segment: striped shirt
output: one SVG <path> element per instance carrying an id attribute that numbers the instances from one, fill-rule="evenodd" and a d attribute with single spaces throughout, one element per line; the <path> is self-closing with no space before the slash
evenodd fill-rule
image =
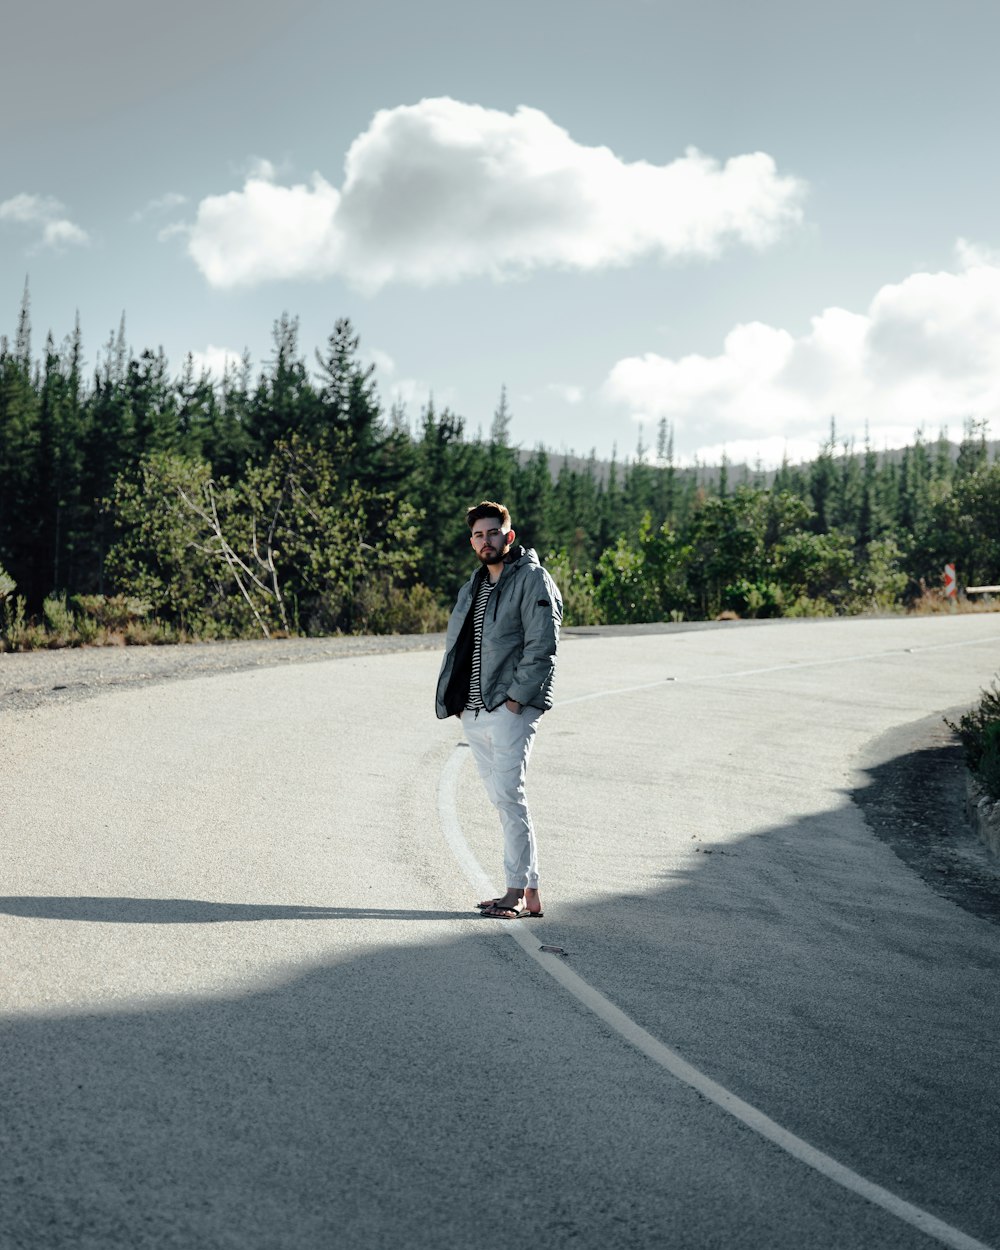
<path id="1" fill-rule="evenodd" d="M 484 620 L 487 606 L 494 584 L 487 575 L 483 580 L 475 600 L 473 621 L 474 629 L 474 643 L 472 659 L 469 693 L 466 708 L 473 710 L 483 710 L 485 706 L 482 698 L 480 669 L 481 663 L 481 646 Z"/>

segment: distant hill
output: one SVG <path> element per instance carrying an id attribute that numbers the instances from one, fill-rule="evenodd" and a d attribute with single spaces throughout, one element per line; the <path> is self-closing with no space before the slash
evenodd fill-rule
<path id="1" fill-rule="evenodd" d="M 551 477 L 556 481 L 563 470 L 585 475 L 592 471 L 597 481 L 603 486 L 608 481 L 612 461 L 566 453 L 558 453 L 542 449 L 547 457 Z M 767 489 L 771 487 L 777 474 L 777 469 L 758 469 L 743 462 L 726 464 L 726 472 L 730 489 L 745 484 Z M 718 485 L 722 472 L 722 464 L 700 464 L 693 466 L 674 466 L 679 480 L 686 480 L 694 475 L 700 484 L 710 487 Z M 901 463 L 905 448 L 875 449 L 880 465 Z M 1000 460 L 1000 440 L 988 440 L 986 445 L 990 463 Z M 818 456 L 812 459 L 788 464 L 790 469 L 806 473 Z M 518 449 L 520 464 L 525 464 L 538 454 L 538 450 Z M 959 443 L 948 440 L 947 444 L 950 460 L 956 461 L 961 447 Z M 616 461 L 619 480 L 623 471 L 634 462 L 634 456 Z M 863 462 L 866 453 L 863 448 L 854 451 L 853 458 L 859 463 Z M 932 455 L 937 453 L 938 444 L 936 439 L 925 443 Z M 834 457 L 834 464 L 842 464 L 845 458 L 842 452 Z M 652 467 L 664 467 L 654 460 L 649 462 Z"/>

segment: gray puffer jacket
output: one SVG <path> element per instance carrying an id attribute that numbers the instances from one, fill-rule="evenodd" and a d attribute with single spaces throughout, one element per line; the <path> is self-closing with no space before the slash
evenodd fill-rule
<path id="1" fill-rule="evenodd" d="M 508 699 L 545 711 L 552 706 L 551 692 L 563 605 L 558 587 L 539 561 L 535 551 L 515 545 L 505 558 L 504 567 L 487 604 L 481 648 L 480 679 L 483 701 L 488 710 L 494 710 Z M 477 590 L 488 571 L 481 567 L 462 588 L 448 624 L 446 649 L 437 685 L 436 712 L 439 719 L 461 714 L 468 698 L 474 640 L 473 608 Z"/>

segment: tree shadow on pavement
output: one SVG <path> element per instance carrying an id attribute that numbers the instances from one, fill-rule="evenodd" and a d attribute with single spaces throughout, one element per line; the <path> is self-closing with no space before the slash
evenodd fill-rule
<path id="1" fill-rule="evenodd" d="M 3 1250 L 177 1250 L 449 1249 L 523 1238 L 556 1247 L 781 1249 L 924 1245 L 916 1231 L 808 1172 L 671 1078 L 565 997 L 497 926 L 478 926 L 443 942 L 360 946 L 277 984 L 189 999 L 27 1014 L 0 1019 L 0 1180 Z M 808 1141 L 975 1236 L 1000 1229 L 1000 1198 L 993 1183 L 1000 1011 L 996 990 L 1000 948 L 996 931 L 949 909 L 893 866 L 865 827 L 828 811 L 690 853 L 689 863 L 645 890 L 581 908 L 549 899 L 535 937 L 569 950 L 571 966 L 664 1042 Z M 255 920 L 468 918 L 470 913 L 223 903 L 181 899 L 17 898 L 0 901 L 9 917 L 126 924 L 178 924 Z"/>
<path id="2" fill-rule="evenodd" d="M 864 782 L 851 792 L 873 832 L 936 893 L 984 920 L 1000 925 L 1000 860 L 978 840 L 964 811 L 966 770 L 962 748 L 941 715 L 936 715 L 893 730 L 868 745 L 861 762 Z M 950 719 L 957 719 L 960 709 Z"/>
<path id="3" fill-rule="evenodd" d="M 431 920 L 468 919 L 473 912 L 465 911 L 335 907 L 285 904 L 248 904 L 188 899 L 81 896 L 22 896 L 18 897 L 0 897 L 0 914 L 51 920 L 132 924 L 193 924 L 301 920 Z"/>
<path id="4" fill-rule="evenodd" d="M 221 990 L 217 995 L 89 1006 L 79 1012 L 0 1018 L 0 1244 L 4 1250 L 327 1250 L 450 1249 L 497 1241 L 493 1228 L 551 1245 L 648 1246 L 674 1222 L 706 1234 L 697 1244 L 712 1245 L 720 1209 L 732 1211 L 769 1246 L 792 1217 L 791 1205 L 747 1192 L 748 1146 L 738 1139 L 729 1150 L 699 1129 L 703 1111 L 695 1095 L 669 1082 L 641 1056 L 591 1027 L 586 1015 L 554 997 L 546 977 L 491 925 L 463 939 L 354 949 L 268 988 Z M 695 1133 L 663 1136 L 663 1124 L 694 1117 Z M 680 1190 L 669 1178 L 684 1173 Z"/>

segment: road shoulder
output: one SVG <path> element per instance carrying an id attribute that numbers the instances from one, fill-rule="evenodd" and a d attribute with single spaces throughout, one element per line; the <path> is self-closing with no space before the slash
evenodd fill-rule
<path id="1" fill-rule="evenodd" d="M 869 743 L 857 762 L 859 776 L 852 797 L 861 810 L 870 829 L 937 894 L 993 924 L 1000 925 L 1000 861 L 981 843 L 965 815 L 965 769 L 961 748 L 943 718 L 956 719 L 963 707 L 892 730 Z"/>

